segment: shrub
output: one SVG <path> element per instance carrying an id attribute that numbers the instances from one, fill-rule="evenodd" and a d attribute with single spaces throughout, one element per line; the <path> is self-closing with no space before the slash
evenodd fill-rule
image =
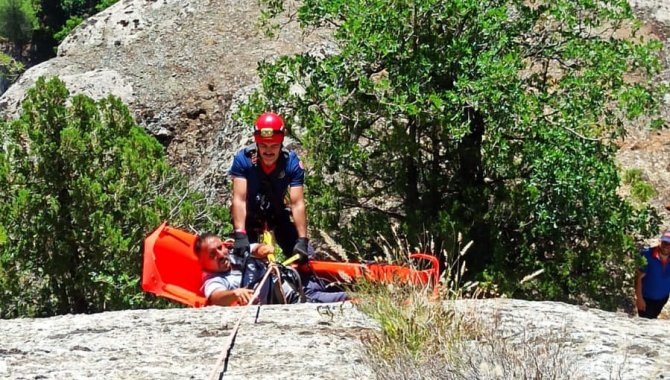
<path id="1" fill-rule="evenodd" d="M 138 286 L 141 269 L 141 244 L 144 237 L 164 219 L 177 226 L 193 226 L 215 231 L 223 229 L 228 220 L 227 209 L 207 205 L 203 196 L 190 190 L 187 181 L 166 162 L 162 146 L 134 122 L 127 108 L 118 98 L 110 97 L 97 101 L 80 95 L 69 98 L 69 93 L 61 80 L 40 78 L 27 95 L 20 119 L 0 125 L 0 222 L 7 240 L 0 248 L 0 317 L 41 316 L 143 307 L 157 304 L 153 298 L 143 294 Z"/>
<path id="2" fill-rule="evenodd" d="M 624 173 L 622 180 L 623 183 L 629 185 L 633 184 L 635 182 L 642 180 L 642 170 L 637 168 L 632 168 L 634 169 L 627 169 Z"/>
<path id="3" fill-rule="evenodd" d="M 622 180 L 623 183 L 630 186 L 630 194 L 634 200 L 640 203 L 646 203 L 657 194 L 655 188 L 648 182 L 644 178 L 642 170 L 637 168 L 625 170 Z"/>
<path id="4" fill-rule="evenodd" d="M 18 56 L 20 54 L 24 45 L 29 42 L 32 36 L 32 32 L 38 27 L 38 21 L 31 0 L 0 0 L 0 35 L 8 39 L 13 44 Z"/>
<path id="5" fill-rule="evenodd" d="M 645 181 L 638 181 L 633 184 L 631 190 L 631 194 L 635 200 L 641 203 L 646 203 L 657 194 L 655 188 L 649 183 Z"/>
<path id="6" fill-rule="evenodd" d="M 7 55 L 0 53 L 0 79 L 6 79 L 10 84 L 16 81 L 20 75 L 25 69 L 24 65 L 20 62 Z M 2 90 L 0 87 L 0 93 Z"/>
<path id="7" fill-rule="evenodd" d="M 311 224 L 331 231 L 350 250 L 357 248 L 369 254 L 380 248 L 374 241 L 378 234 L 389 236 L 388 221 L 392 219 L 415 245 L 424 229 L 435 235 L 437 251 L 449 247 L 457 230 L 474 243 L 467 256 L 472 279 L 491 279 L 507 295 L 578 302 L 590 299 L 598 306 L 611 308 L 631 285 L 633 238 L 656 230 L 658 219 L 649 208 L 635 208 L 617 193 L 620 181 L 616 166 L 617 139 L 625 135 L 625 124 L 655 117 L 665 87 L 653 79 L 663 67 L 658 54 L 663 44 L 635 37 L 638 25 L 626 0 L 589 1 L 561 0 L 537 3 L 518 0 L 477 1 L 420 0 L 393 4 L 379 0 L 314 0 L 302 2 L 295 13 L 304 27 L 332 26 L 336 48 L 278 58 L 258 66 L 262 85 L 237 116 L 249 124 L 263 109 L 277 109 L 309 153 L 304 162 L 312 168 L 307 187 L 312 205 Z M 289 10 L 281 0 L 263 0 L 270 15 Z M 543 269 L 536 281 L 518 285 L 521 278 Z M 385 12 L 369 12 L 376 7 Z"/>
<path id="8" fill-rule="evenodd" d="M 81 23 L 84 19 L 79 16 L 71 16 L 66 22 L 60 31 L 53 35 L 56 41 L 60 42 Z"/>

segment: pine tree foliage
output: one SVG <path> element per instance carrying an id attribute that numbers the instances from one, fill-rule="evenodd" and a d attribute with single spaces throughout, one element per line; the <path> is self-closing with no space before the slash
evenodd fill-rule
<path id="1" fill-rule="evenodd" d="M 23 47 L 31 40 L 33 32 L 38 25 L 38 21 L 31 0 L 0 0 L 0 36 L 6 38 L 14 45 L 16 52 L 20 55 Z"/>
<path id="2" fill-rule="evenodd" d="M 20 119 L 0 125 L 0 301 L 0 317 L 39 316 L 144 307 L 158 304 L 156 300 L 142 293 L 139 284 L 141 269 L 141 246 L 143 238 L 164 220 L 185 228 L 193 227 L 223 232 L 229 220 L 227 210 L 206 204 L 203 196 L 190 190 L 187 181 L 166 162 L 162 146 L 134 122 L 127 108 L 118 98 L 112 97 L 97 101 L 82 95 L 71 97 L 61 80 L 40 78 L 27 96 Z"/>

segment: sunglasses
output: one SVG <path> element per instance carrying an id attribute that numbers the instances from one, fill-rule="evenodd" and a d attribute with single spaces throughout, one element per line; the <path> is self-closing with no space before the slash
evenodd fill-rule
<path id="1" fill-rule="evenodd" d="M 254 133 L 255 136 L 260 136 L 264 138 L 269 138 L 274 136 L 275 135 L 282 135 L 285 133 L 281 130 L 277 130 L 270 128 L 262 128 L 259 130 L 255 130 Z"/>

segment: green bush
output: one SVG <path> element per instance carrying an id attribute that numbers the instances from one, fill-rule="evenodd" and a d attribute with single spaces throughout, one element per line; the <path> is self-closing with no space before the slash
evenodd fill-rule
<path id="1" fill-rule="evenodd" d="M 118 98 L 110 97 L 97 101 L 79 95 L 71 98 L 61 80 L 40 78 L 27 95 L 20 119 L 0 125 L 0 222 L 7 240 L 0 248 L 0 317 L 40 316 L 145 307 L 159 304 L 154 298 L 141 292 L 139 285 L 141 266 L 141 245 L 143 238 L 163 220 L 169 220 L 172 225 L 221 231 L 229 221 L 227 210 L 207 204 L 203 196 L 190 190 L 187 181 L 166 162 L 162 146 L 134 122 L 127 108 Z"/>
<path id="2" fill-rule="evenodd" d="M 649 183 L 645 181 L 638 181 L 633 184 L 631 190 L 631 194 L 635 200 L 642 203 L 646 203 L 657 194 L 655 188 Z"/>
<path id="3" fill-rule="evenodd" d="M 641 169 L 633 168 L 625 171 L 622 180 L 623 183 L 630 186 L 630 193 L 633 199 L 638 202 L 643 204 L 647 202 L 657 194 L 656 190 L 650 183 L 645 180 Z"/>
<path id="4" fill-rule="evenodd" d="M 515 0 L 478 1 L 419 0 L 408 2 L 345 0 L 312 0 L 303 2 L 296 15 L 304 27 L 332 26 L 337 47 L 331 54 L 303 54 L 280 58 L 259 65 L 262 87 L 237 114 L 247 124 L 262 110 L 273 109 L 282 113 L 290 129 L 310 153 L 304 160 L 311 169 L 308 184 L 312 225 L 339 232 L 335 235 L 350 250 L 379 251 L 378 234 L 390 236 L 389 220 L 397 224 L 415 247 L 424 231 L 435 237 L 435 252 L 453 249 L 457 231 L 474 242 L 467 256 L 470 276 L 501 283 L 500 290 L 518 297 L 543 298 L 579 302 L 588 299 L 607 308 L 632 285 L 625 275 L 632 270 L 633 236 L 646 235 L 655 228 L 657 220 L 649 209 L 636 209 L 618 195 L 619 179 L 614 158 L 618 147 L 612 142 L 625 135 L 623 124 L 654 113 L 665 89 L 652 79 L 661 70 L 658 41 L 615 38 L 594 31 L 637 25 L 626 0 L 584 1 L 562 0 L 538 3 Z M 270 16 L 283 10 L 280 0 L 264 0 Z M 539 270 L 544 273 L 518 287 L 520 279 Z M 625 80 L 632 74 L 640 81 Z"/>
<path id="5" fill-rule="evenodd" d="M 95 6 L 96 13 L 97 12 L 99 12 L 111 6 L 117 2 L 119 0 L 100 0 Z"/>
<path id="6" fill-rule="evenodd" d="M 66 22 L 62 29 L 54 35 L 54 39 L 59 42 L 60 42 L 75 28 L 85 20 L 79 16 L 71 16 Z"/>
<path id="7" fill-rule="evenodd" d="M 0 0 L 0 36 L 7 38 L 14 46 L 17 54 L 21 54 L 22 48 L 31 40 L 32 32 L 38 27 L 38 20 L 31 0 Z"/>
<path id="8" fill-rule="evenodd" d="M 21 74 L 25 70 L 25 66 L 22 63 L 15 60 L 11 57 L 0 52 L 0 78 L 6 79 L 10 84 L 16 81 Z"/>
<path id="9" fill-rule="evenodd" d="M 634 169 L 627 169 L 624 173 L 623 177 L 622 178 L 622 182 L 627 185 L 631 185 L 635 182 L 642 180 L 643 178 L 642 170 L 637 168 L 632 168 Z"/>

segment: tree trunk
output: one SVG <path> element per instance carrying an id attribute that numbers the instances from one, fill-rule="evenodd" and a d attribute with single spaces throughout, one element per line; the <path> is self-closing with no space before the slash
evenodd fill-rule
<path id="1" fill-rule="evenodd" d="M 416 164 L 417 156 L 416 142 L 417 138 L 417 129 L 416 120 L 412 119 L 408 127 L 408 146 L 404 156 L 406 173 L 405 211 L 409 228 L 410 236 L 416 235 L 414 234 L 420 230 L 421 226 L 417 226 L 418 219 L 418 215 L 417 211 L 420 206 L 419 201 L 418 180 L 419 182 L 418 169 Z"/>
<path id="2" fill-rule="evenodd" d="M 488 210 L 487 191 L 483 180 L 482 143 L 485 130 L 485 123 L 482 114 L 473 109 L 467 109 L 465 115 L 471 126 L 471 132 L 463 137 L 458 147 L 458 153 L 459 165 L 457 173 L 458 193 L 458 201 L 462 206 L 459 218 L 463 226 L 469 226 L 468 231 L 462 231 L 473 243 L 466 257 L 467 266 L 469 271 L 469 275 L 475 275 L 481 272 L 490 261 L 491 256 L 490 247 L 490 232 L 485 224 L 484 217 Z"/>
<path id="3" fill-rule="evenodd" d="M 440 152 L 439 126 L 435 125 L 431 125 L 431 154 L 430 171 L 427 176 L 428 191 L 424 209 L 427 211 L 427 216 L 435 220 L 439 217 L 439 212 L 443 209 L 442 198 L 442 173 L 440 169 L 440 163 L 442 159 Z"/>

